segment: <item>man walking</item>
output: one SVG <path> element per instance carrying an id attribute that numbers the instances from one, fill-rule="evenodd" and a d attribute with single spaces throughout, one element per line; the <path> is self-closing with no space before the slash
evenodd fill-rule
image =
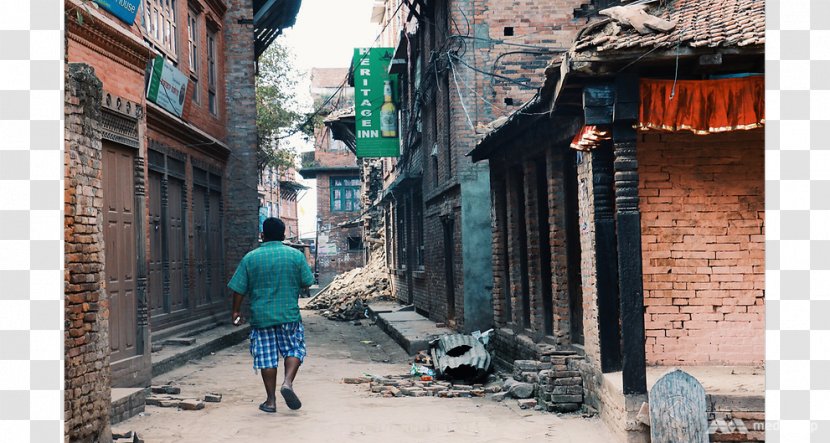
<path id="1" fill-rule="evenodd" d="M 232 318 L 235 325 L 239 324 L 240 313 L 243 296 L 250 296 L 251 320 L 250 350 L 253 357 L 254 369 L 260 369 L 267 396 L 266 401 L 259 406 L 260 411 L 276 413 L 276 401 L 275 394 L 279 353 L 283 356 L 285 369 L 284 380 L 280 391 L 290 409 L 295 410 L 301 408 L 301 403 L 293 389 L 293 381 L 306 353 L 304 330 L 299 310 L 298 299 L 301 289 L 309 287 L 313 282 L 313 275 L 301 252 L 283 244 L 285 224 L 278 218 L 268 218 L 263 222 L 262 245 L 244 256 L 228 285 L 233 292 L 233 309 Z"/>

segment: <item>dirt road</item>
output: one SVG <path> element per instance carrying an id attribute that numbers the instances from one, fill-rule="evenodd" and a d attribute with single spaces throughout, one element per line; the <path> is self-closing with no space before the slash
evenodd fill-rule
<path id="1" fill-rule="evenodd" d="M 332 442 L 349 441 L 372 442 L 507 442 L 544 441 L 590 443 L 613 443 L 614 439 L 600 420 L 519 409 L 514 399 L 499 403 L 486 398 L 454 398 L 418 397 L 384 398 L 369 392 L 368 385 L 348 385 L 341 382 L 343 377 L 358 376 L 368 373 L 380 375 L 401 374 L 408 370 L 408 358 L 401 348 L 374 326 L 329 321 L 307 311 L 303 311 L 309 353 L 295 383 L 295 389 L 303 402 L 302 410 L 290 411 L 278 394 L 278 414 L 267 414 L 256 409 L 265 396 L 260 376 L 252 371 L 247 341 L 154 379 L 153 384 L 163 384 L 171 381 L 181 387 L 183 397 L 201 397 L 210 391 L 224 394 L 221 403 L 206 403 L 204 410 L 192 411 L 147 406 L 145 414 L 113 426 L 115 431 L 135 430 L 147 443 L 180 442 L 249 442 L 272 441 L 295 442 Z M 278 382 L 282 382 L 282 367 Z"/>

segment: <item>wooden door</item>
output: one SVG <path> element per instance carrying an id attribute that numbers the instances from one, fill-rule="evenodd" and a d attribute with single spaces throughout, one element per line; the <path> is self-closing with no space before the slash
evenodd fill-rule
<path id="1" fill-rule="evenodd" d="M 211 302 L 215 303 L 221 301 L 223 297 L 225 284 L 223 273 L 223 249 L 221 207 L 221 192 L 210 191 L 209 198 L 208 233 L 209 269 L 209 282 L 210 286 L 208 290 Z"/>
<path id="2" fill-rule="evenodd" d="M 170 177 L 168 183 L 168 220 L 169 224 L 168 253 L 168 259 L 170 286 L 170 311 L 175 312 L 187 308 L 187 300 L 184 281 L 185 277 L 185 223 L 184 212 L 185 204 L 184 181 Z"/>
<path id="3" fill-rule="evenodd" d="M 165 308 L 164 291 L 164 278 L 163 265 L 164 261 L 163 246 L 164 242 L 163 235 L 162 195 L 162 174 L 151 170 L 149 174 L 148 186 L 149 198 L 149 229 L 150 251 L 148 273 L 148 294 L 150 302 L 150 316 L 154 318 L 167 312 Z"/>
<path id="4" fill-rule="evenodd" d="M 194 185 L 193 200 L 194 234 L 193 289 L 193 294 L 192 299 L 196 302 L 196 306 L 202 306 L 208 302 L 207 281 L 209 271 L 207 265 L 207 236 L 208 221 L 206 215 L 207 189 L 202 186 Z"/>
<path id="5" fill-rule="evenodd" d="M 115 362 L 138 354 L 137 342 L 136 293 L 136 248 L 134 182 L 133 175 L 134 151 L 103 140 L 104 224 L 106 291 L 110 306 L 110 326 L 109 335 L 111 350 L 111 361 Z"/>

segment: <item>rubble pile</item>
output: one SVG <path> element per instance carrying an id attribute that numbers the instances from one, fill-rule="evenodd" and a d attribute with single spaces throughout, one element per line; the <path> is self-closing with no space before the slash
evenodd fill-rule
<path id="1" fill-rule="evenodd" d="M 385 266 L 386 262 L 383 256 L 383 248 L 375 248 L 368 265 L 364 267 L 351 270 L 336 277 L 329 286 L 314 297 L 305 305 L 305 309 L 324 311 L 320 314 L 331 320 L 350 321 L 364 318 L 367 301 L 375 299 L 391 299 L 392 297 L 390 281 Z"/>
<path id="2" fill-rule="evenodd" d="M 196 398 L 180 396 L 181 390 L 179 387 L 169 384 L 158 386 L 151 386 L 152 395 L 146 398 L 146 405 L 169 408 L 177 408 L 181 410 L 200 410 L 205 408 L 205 402 L 221 402 L 222 394 L 216 393 L 206 393 L 201 400 Z"/>
<path id="3" fill-rule="evenodd" d="M 460 398 L 483 397 L 488 393 L 494 393 L 501 392 L 501 383 L 475 384 L 469 384 L 455 383 L 448 381 L 425 380 L 409 375 L 390 375 L 381 377 L 364 377 L 344 378 L 343 382 L 349 384 L 367 384 L 372 393 L 385 397 L 402 397 L 406 396 L 419 397 L 432 396 L 442 398 Z"/>

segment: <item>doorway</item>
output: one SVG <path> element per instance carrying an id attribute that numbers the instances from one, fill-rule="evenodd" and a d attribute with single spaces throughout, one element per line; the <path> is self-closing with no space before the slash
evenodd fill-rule
<path id="1" fill-rule="evenodd" d="M 455 286 L 454 265 L 455 261 L 454 246 L 454 221 L 452 216 L 445 216 L 441 218 L 443 228 L 444 246 L 445 284 L 446 284 L 445 291 L 447 298 L 447 325 L 454 328 L 455 320 Z"/>

